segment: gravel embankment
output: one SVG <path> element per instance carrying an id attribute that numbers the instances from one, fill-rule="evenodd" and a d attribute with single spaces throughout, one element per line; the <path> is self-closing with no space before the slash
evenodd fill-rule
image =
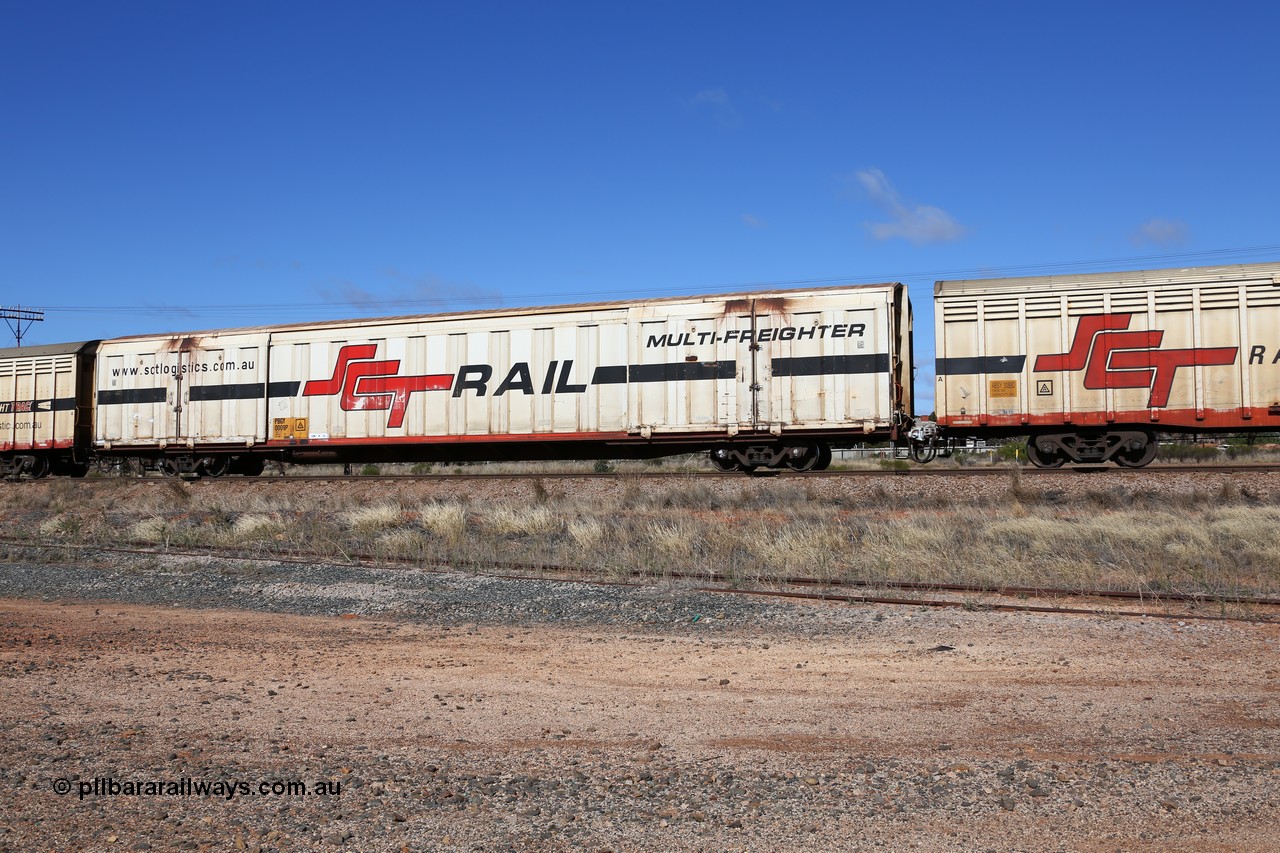
<path id="1" fill-rule="evenodd" d="M 0 598 L 76 599 L 191 608 L 234 608 L 308 616 L 375 616 L 446 625 L 558 625 L 655 627 L 678 631 L 695 624 L 698 631 L 752 628 L 767 625 L 793 630 L 812 630 L 817 611 L 767 599 L 752 600 L 697 591 L 686 585 L 593 584 L 353 566 L 89 553 L 93 568 L 64 564 L 28 564 L 7 566 L 0 574 Z M 823 618 L 824 630 L 833 630 L 830 620 L 847 611 L 828 611 Z"/>

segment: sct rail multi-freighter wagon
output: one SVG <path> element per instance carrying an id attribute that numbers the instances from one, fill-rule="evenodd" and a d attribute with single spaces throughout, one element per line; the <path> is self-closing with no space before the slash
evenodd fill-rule
<path id="1" fill-rule="evenodd" d="M 26 474 L 38 478 L 52 474 L 82 476 L 89 470 L 92 440 L 93 355 L 97 341 L 0 349 L 0 475 Z"/>
<path id="2" fill-rule="evenodd" d="M 642 458 L 702 450 L 718 470 L 823 469 L 834 448 L 868 441 L 899 440 L 922 462 L 970 438 L 1027 435 L 1030 461 L 1045 468 L 1070 463 L 1148 464 L 1156 454 L 1157 434 L 1280 431 L 1280 263 L 1171 270 L 937 283 L 935 293 L 937 418 L 913 418 L 912 313 L 905 286 L 897 283 L 304 324 L 159 335 L 0 351 L 0 474 L 84 474 L 94 459 L 129 458 L 171 474 L 259 474 L 265 462 Z"/>
<path id="3" fill-rule="evenodd" d="M 309 324 L 107 340 L 97 348 L 94 450 L 150 459 L 169 472 L 219 474 L 260 470 L 262 459 L 355 461 L 651 457 L 686 450 L 707 450 L 720 470 L 787 467 L 806 471 L 828 465 L 831 446 L 898 435 L 911 420 L 911 314 L 905 286 L 890 284 Z"/>
<path id="4" fill-rule="evenodd" d="M 1156 434 L 1280 431 L 1280 264 L 1249 265 L 1065 276 L 938 282 L 935 288 L 937 426 L 947 435 L 1028 436 L 1029 460 L 1041 467 L 1112 461 L 1131 468 L 1148 464 L 1157 454 Z M 916 428 L 917 441 L 930 430 L 922 425 Z"/>

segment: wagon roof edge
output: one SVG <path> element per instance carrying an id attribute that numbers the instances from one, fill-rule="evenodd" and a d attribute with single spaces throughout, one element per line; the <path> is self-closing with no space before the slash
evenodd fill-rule
<path id="1" fill-rule="evenodd" d="M 80 353 L 97 346 L 101 340 L 84 341 L 35 345 L 19 347 L 0 348 L 0 359 L 8 359 Z"/>
<path id="2" fill-rule="evenodd" d="M 967 293 L 1021 291 L 1029 289 L 1044 290 L 1106 286 L 1208 283 L 1280 276 L 1280 261 L 1250 264 L 1218 265 L 1089 273 L 1073 273 L 995 278 L 937 280 L 934 289 L 935 298 Z"/>
<path id="3" fill-rule="evenodd" d="M 427 320 L 514 317 L 528 315 L 548 315 L 596 310 L 609 310 L 632 306 L 703 301 L 714 302 L 746 298 L 760 299 L 779 298 L 794 298 L 809 295 L 821 295 L 844 291 L 883 290 L 906 286 L 899 282 L 889 282 L 755 290 L 638 299 L 485 309 L 471 309 L 446 312 L 320 320 L 198 330 L 184 330 L 128 335 L 103 339 L 101 344 L 182 336 L 195 337 L 266 332 L 336 328 L 352 326 L 373 326 Z"/>

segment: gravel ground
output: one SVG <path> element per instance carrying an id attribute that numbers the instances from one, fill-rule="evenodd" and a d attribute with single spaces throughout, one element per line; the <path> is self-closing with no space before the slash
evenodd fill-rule
<path id="1" fill-rule="evenodd" d="M 1280 774 L 1277 626 L 929 610 L 716 596 L 679 586 L 604 586 L 336 566 L 101 556 L 79 562 L 0 565 L 1 791 L 0 850 L 862 850 L 1065 850 L 1274 850 Z M 258 786 L 280 780 L 305 782 L 307 795 L 275 794 Z M 220 783 L 208 796 L 181 787 Z M 154 781 L 179 788 L 147 792 Z"/>

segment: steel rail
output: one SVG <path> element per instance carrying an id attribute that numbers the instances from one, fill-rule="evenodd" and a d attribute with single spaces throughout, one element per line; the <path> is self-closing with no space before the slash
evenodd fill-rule
<path id="1" fill-rule="evenodd" d="M 784 586 L 818 586 L 861 589 L 876 588 L 991 595 L 1022 598 L 1103 598 L 1156 603 L 1171 602 L 1194 604 L 1221 603 L 1280 607 L 1280 598 L 1235 594 L 1215 594 L 1149 590 L 1072 589 L 1057 587 L 998 586 L 925 581 L 848 579 L 805 576 L 782 576 L 768 579 L 773 583 Z M 243 550 L 228 546 L 208 545 L 197 551 L 167 549 L 159 551 L 140 542 L 129 543 L 140 547 L 119 549 L 114 547 L 60 543 L 32 543 L 0 535 L 0 543 L 18 546 L 94 550 L 112 553 L 160 554 L 201 557 L 218 556 L 239 559 L 274 559 L 279 562 L 302 563 L 334 560 L 336 555 L 290 549 L 268 552 L 268 556 L 250 556 Z M 547 563 L 480 561 L 439 558 L 399 558 L 363 551 L 346 551 L 340 557 L 360 563 L 419 567 L 424 564 L 439 566 L 475 568 L 489 567 L 570 575 L 590 575 L 600 572 L 596 567 Z M 625 576 L 638 579 L 665 579 L 734 584 L 735 578 L 722 573 L 670 571 L 657 575 L 639 570 L 628 570 Z"/>
<path id="2" fill-rule="evenodd" d="M 741 479 L 747 476 L 740 472 L 698 471 L 496 473 L 492 472 L 364 475 L 294 474 L 248 477 L 229 477 L 109 476 L 71 481 L 80 486 L 105 482 L 169 483 L 173 482 L 202 483 L 228 482 L 260 485 L 284 483 L 320 482 L 411 482 L 469 480 L 555 480 L 578 479 L 588 480 Z M 899 468 L 834 470 L 807 472 L 781 471 L 757 472 L 748 479 L 827 479 L 853 477 L 960 477 L 1005 476 L 1016 470 L 1023 476 L 1041 477 L 1108 474 L 1129 477 L 1149 475 L 1166 476 L 1191 473 L 1280 473 L 1280 463 L 1250 465 L 1161 465 L 1136 468 L 1097 466 L 1076 466 L 1051 469 L 1015 466 L 948 468 L 909 467 Z"/>
<path id="3" fill-rule="evenodd" d="M 809 600 L 866 603 L 973 610 L 987 610 L 1072 615 L 1121 616 L 1131 618 L 1155 618 L 1181 620 L 1264 622 L 1273 622 L 1271 618 L 1237 617 L 1223 615 L 1145 611 L 1136 612 L 1101 608 L 1081 608 L 1023 604 L 1010 604 L 932 599 L 889 597 L 855 594 L 812 593 L 715 587 L 698 589 L 702 591 L 732 594 L 769 596 Z"/>
<path id="4" fill-rule="evenodd" d="M 1116 599 L 1153 604 L 1168 603 L 1197 605 L 1226 604 L 1272 608 L 1280 606 L 1280 599 L 1248 596 L 1101 590 L 1070 590 L 1057 588 L 1003 587 L 901 581 L 848 581 L 800 577 L 783 577 L 770 581 L 781 586 L 823 586 L 870 589 L 901 589 L 905 591 L 928 591 L 1024 598 Z M 714 593 L 756 595 L 822 601 L 851 602 L 1001 611 L 1252 622 L 1273 622 L 1271 617 L 1262 618 L 1190 613 L 1135 612 L 1102 608 L 1078 608 L 1020 603 L 1010 604 L 948 599 L 883 596 L 854 592 L 809 592 L 724 586 L 694 588 Z M 596 585 L 631 585 L 589 577 L 600 571 L 589 567 L 507 562 L 384 557 L 357 552 L 345 554 L 346 563 L 376 568 L 409 567 L 442 573 L 464 566 L 473 569 L 496 569 L 500 572 L 479 572 L 488 577 L 524 580 L 548 580 L 547 574 L 573 576 L 572 580 L 560 578 L 563 582 L 578 582 Z M 230 548 L 206 546 L 201 550 L 158 549 L 154 547 L 129 548 L 61 543 L 35 543 L 0 536 L 0 543 L 14 547 L 90 551 L 115 554 L 231 559 L 304 565 L 335 561 L 335 556 L 294 550 L 253 555 Z M 632 569 L 626 576 L 641 580 L 684 580 L 730 584 L 734 581 L 723 574 L 667 572 L 657 576 Z M 506 574 L 510 571 L 536 572 L 540 574 Z M 426 565 L 437 566 L 435 570 L 422 568 Z"/>

